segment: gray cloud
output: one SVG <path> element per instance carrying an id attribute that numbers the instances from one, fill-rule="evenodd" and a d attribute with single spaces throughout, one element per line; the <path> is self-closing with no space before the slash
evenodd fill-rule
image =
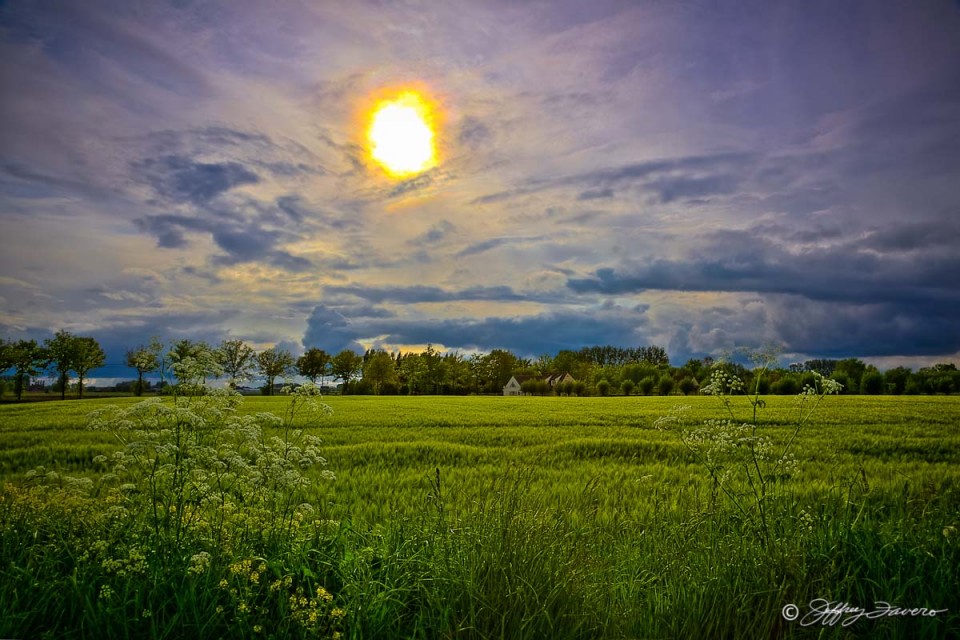
<path id="1" fill-rule="evenodd" d="M 526 300 L 530 297 L 516 293 L 509 286 L 483 287 L 473 287 L 457 290 L 450 290 L 431 286 L 414 285 L 410 286 L 378 287 L 348 286 L 326 286 L 325 291 L 332 295 L 349 295 L 358 297 L 373 303 L 393 302 L 408 304 L 435 302 L 447 302 L 461 300 L 510 301 Z"/>
<path id="2" fill-rule="evenodd" d="M 357 330 L 343 315 L 323 305 L 317 305 L 307 320 L 307 328 L 302 340 L 303 346 L 308 349 L 315 347 L 325 349 L 328 353 L 335 354 L 346 349 L 362 352 L 363 348 L 356 340 L 363 337 Z"/>
<path id="3" fill-rule="evenodd" d="M 579 312 L 557 312 L 528 317 L 491 317 L 480 319 L 423 320 L 417 321 L 390 319 L 350 323 L 343 316 L 319 305 L 308 320 L 308 327 L 303 340 L 304 346 L 320 346 L 334 353 L 342 348 L 362 349 L 356 341 L 381 336 L 385 344 L 441 344 L 450 349 L 469 349 L 490 350 L 496 348 L 509 349 L 522 356 L 532 357 L 547 352 L 553 353 L 560 349 L 575 349 L 596 344 L 614 344 L 637 345 L 646 343 L 645 328 L 647 321 L 642 311 L 611 313 Z"/>
<path id="4" fill-rule="evenodd" d="M 187 203 L 199 206 L 205 205 L 218 196 L 238 186 L 259 183 L 259 176 L 238 162 L 209 163 L 198 162 L 186 157 L 173 155 L 160 158 L 144 160 L 136 164 L 136 168 L 160 195 L 176 203 Z"/>

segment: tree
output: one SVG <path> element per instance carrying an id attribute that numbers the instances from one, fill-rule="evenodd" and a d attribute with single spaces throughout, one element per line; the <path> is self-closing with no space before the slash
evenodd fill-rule
<path id="1" fill-rule="evenodd" d="M 143 391 L 144 385 L 143 380 L 144 374 L 158 369 L 160 365 L 160 360 L 163 346 L 158 338 L 152 338 L 148 346 L 140 345 L 136 348 L 132 350 L 128 350 L 126 356 L 127 365 L 135 369 L 138 375 L 136 384 L 133 389 L 134 395 L 141 396 Z"/>
<path id="2" fill-rule="evenodd" d="M 862 377 L 867 367 L 866 363 L 856 358 L 847 358 L 837 362 L 834 369 L 834 373 L 843 373 L 847 375 L 850 383 L 850 391 L 854 393 L 859 389 Z"/>
<path id="3" fill-rule="evenodd" d="M 519 365 L 519 360 L 512 352 L 500 349 L 495 349 L 482 358 L 487 362 L 488 372 L 488 391 L 496 392 L 501 391 L 503 387 L 507 384 L 514 371 Z"/>
<path id="4" fill-rule="evenodd" d="M 650 395 L 656 385 L 656 379 L 651 376 L 647 376 L 640 380 L 639 385 L 640 390 L 643 395 Z"/>
<path id="5" fill-rule="evenodd" d="M 887 391 L 895 395 L 899 395 L 904 393 L 908 382 L 912 374 L 911 369 L 901 366 L 889 370 L 884 373 L 884 380 Z"/>
<path id="6" fill-rule="evenodd" d="M 61 330 L 56 332 L 53 338 L 45 340 L 44 347 L 47 357 L 46 363 L 57 375 L 61 393 L 61 400 L 65 399 L 66 389 L 69 382 L 69 373 L 73 368 L 75 356 L 75 348 L 74 336 L 66 330 Z"/>
<path id="7" fill-rule="evenodd" d="M 105 362 L 105 353 L 97 341 L 91 337 L 75 337 L 74 358 L 72 367 L 78 378 L 78 397 L 82 399 L 84 379 L 91 370 L 103 366 Z"/>
<path id="8" fill-rule="evenodd" d="M 383 350 L 372 352 L 363 364 L 363 380 L 370 383 L 373 389 L 375 395 L 380 395 L 382 389 L 385 384 L 396 384 L 397 380 L 396 368 L 392 356 Z"/>
<path id="9" fill-rule="evenodd" d="M 698 386 L 696 380 L 690 377 L 685 377 L 678 383 L 678 387 L 680 391 L 684 396 L 688 396 L 696 390 Z"/>
<path id="10" fill-rule="evenodd" d="M 311 380 L 315 385 L 318 377 L 322 380 L 327 374 L 331 360 L 331 356 L 325 351 L 316 347 L 312 347 L 296 360 L 297 373 Z"/>
<path id="11" fill-rule="evenodd" d="M 874 370 L 872 371 L 866 371 L 861 379 L 860 393 L 866 395 L 879 395 L 883 393 L 884 389 L 884 383 L 882 374 L 878 371 Z"/>
<path id="12" fill-rule="evenodd" d="M 673 390 L 675 384 L 673 379 L 667 375 L 663 375 L 657 384 L 657 388 L 660 394 L 664 396 L 669 395 Z"/>
<path id="13" fill-rule="evenodd" d="M 14 368 L 14 390 L 17 401 L 21 400 L 24 386 L 29 383 L 30 378 L 39 374 L 46 363 L 46 356 L 42 347 L 34 340 L 20 340 L 15 343 L 11 342 L 1 346 L 5 352 L 3 360 L 0 364 L 0 372 L 10 368 Z"/>
<path id="14" fill-rule="evenodd" d="M 610 385 L 609 381 L 605 379 L 602 379 L 597 382 L 596 386 L 598 394 L 602 397 L 606 397 L 609 393 Z"/>
<path id="15" fill-rule="evenodd" d="M 216 350 L 216 356 L 219 363 L 228 379 L 228 384 L 232 389 L 236 389 L 238 383 L 249 379 L 252 375 L 257 364 L 257 356 L 255 350 L 241 340 L 223 340 Z"/>
<path id="16" fill-rule="evenodd" d="M 12 367 L 9 350 L 11 345 L 4 339 L 0 338 L 0 374 L 2 374 Z M 2 377 L 0 377 L 0 398 L 2 398 L 6 388 L 6 380 Z"/>
<path id="17" fill-rule="evenodd" d="M 362 357 L 351 350 L 345 349 L 332 358 L 330 366 L 331 374 L 336 379 L 340 379 L 343 383 L 343 392 L 347 393 L 349 382 L 355 375 L 361 371 L 362 363 Z"/>
<path id="18" fill-rule="evenodd" d="M 623 395 L 627 396 L 631 395 L 635 387 L 635 383 L 630 379 L 626 379 L 621 383 L 621 388 Z"/>
<path id="19" fill-rule="evenodd" d="M 196 385 L 205 387 L 207 376 L 216 378 L 222 375 L 223 371 L 216 351 L 205 342 L 182 339 L 173 343 L 167 354 L 167 359 L 170 363 L 173 373 L 177 378 L 179 384 Z M 197 388 L 200 393 L 206 392 L 201 388 Z"/>
<path id="20" fill-rule="evenodd" d="M 288 350 L 276 346 L 261 352 L 257 356 L 257 364 L 260 372 L 266 379 L 266 383 L 265 387 L 266 395 L 274 395 L 274 382 L 277 377 L 289 375 L 295 369 L 295 360 L 292 355 Z"/>
<path id="21" fill-rule="evenodd" d="M 427 370 L 426 364 L 419 354 L 410 353 L 398 358 L 398 362 L 400 382 L 406 387 L 407 393 L 412 395 L 420 389 Z"/>

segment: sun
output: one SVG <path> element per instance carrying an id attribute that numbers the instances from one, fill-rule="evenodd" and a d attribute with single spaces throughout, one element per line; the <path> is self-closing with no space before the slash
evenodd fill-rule
<path id="1" fill-rule="evenodd" d="M 430 169 L 438 163 L 433 125 L 435 120 L 431 106 L 421 95 L 413 91 L 405 91 L 391 98 L 379 101 L 372 111 L 367 135 L 371 156 L 391 177 L 406 178 Z"/>

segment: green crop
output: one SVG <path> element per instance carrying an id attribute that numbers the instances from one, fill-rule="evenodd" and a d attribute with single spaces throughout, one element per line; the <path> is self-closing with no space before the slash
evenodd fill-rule
<path id="1" fill-rule="evenodd" d="M 715 497 L 714 482 L 677 432 L 659 430 L 655 424 L 678 400 L 664 397 L 336 397 L 324 398 L 333 415 L 297 427 L 321 440 L 317 446 L 337 480 L 319 483 L 321 470 L 303 472 L 319 481 L 304 488 L 304 499 L 321 515 L 309 541 L 262 558 L 266 572 L 295 567 L 294 585 L 326 585 L 331 602 L 310 590 L 257 620 L 341 612 L 345 637 L 585 638 L 608 637 L 805 637 L 839 633 L 842 627 L 785 620 L 780 611 L 790 602 L 805 610 L 816 597 L 868 607 L 881 600 L 900 606 L 950 610 L 932 617 L 862 619 L 842 629 L 849 633 L 892 638 L 950 637 L 960 623 L 960 546 L 960 399 L 953 397 L 828 397 L 796 437 L 789 473 L 778 474 L 777 500 L 767 513 L 770 544 L 757 537 L 756 521 Z M 216 623 L 241 604 L 280 606 L 250 581 L 259 561 L 211 548 L 211 562 L 229 584 L 197 580 L 206 561 L 197 548 L 183 551 L 181 576 L 167 571 L 150 591 L 150 605 L 131 600 L 146 578 L 135 571 L 104 581 L 104 566 L 139 568 L 137 555 L 100 556 L 99 573 L 77 573 L 77 559 L 101 523 L 94 498 L 54 499 L 54 489 L 32 490 L 27 475 L 34 468 L 98 481 L 97 456 L 112 456 L 123 447 L 107 432 L 87 429 L 87 412 L 110 405 L 132 407 L 134 399 L 0 406 L 0 475 L 9 484 L 0 507 L 0 583 L 0 636 L 33 636 L 46 630 L 60 637 L 131 635 L 213 637 L 227 629 L 254 637 L 290 637 L 306 632 L 302 625 Z M 793 397 L 769 396 L 757 429 L 773 441 L 788 441 L 796 430 Z M 689 397 L 687 418 L 695 423 L 728 416 L 712 397 Z M 237 415 L 283 414 L 288 398 L 247 398 Z M 54 626 L 35 626 L 53 602 L 62 603 Z M 104 585 L 113 591 L 113 608 L 96 606 Z M 282 427 L 264 423 L 264 436 L 282 436 Z M 285 578 L 279 573 L 257 578 L 268 584 Z"/>

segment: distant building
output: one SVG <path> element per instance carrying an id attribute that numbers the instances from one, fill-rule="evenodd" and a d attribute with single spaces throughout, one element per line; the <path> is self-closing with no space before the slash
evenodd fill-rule
<path id="1" fill-rule="evenodd" d="M 523 383 L 529 380 L 542 380 L 547 383 L 550 389 L 555 388 L 557 384 L 562 384 L 568 382 L 577 382 L 568 372 L 562 374 L 553 374 L 543 377 L 531 375 L 516 375 L 512 376 L 503 389 L 503 396 L 518 396 L 523 395 L 522 387 Z"/>

